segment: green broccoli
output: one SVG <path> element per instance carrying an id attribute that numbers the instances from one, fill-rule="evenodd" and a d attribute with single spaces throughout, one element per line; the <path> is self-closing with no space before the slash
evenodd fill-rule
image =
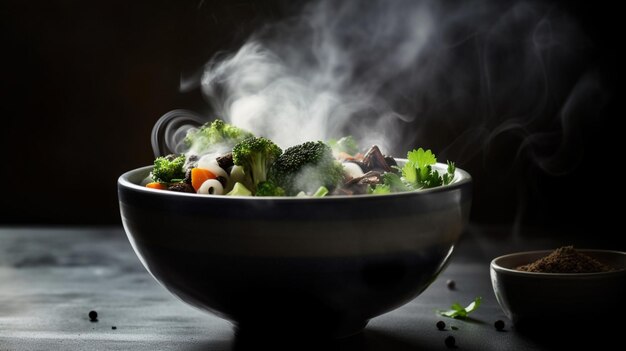
<path id="1" fill-rule="evenodd" d="M 156 182 L 164 183 L 168 183 L 175 179 L 181 179 L 185 178 L 185 171 L 184 167 L 186 159 L 184 155 L 177 156 L 175 155 L 167 155 L 169 156 L 155 158 L 154 165 L 151 175 L 152 179 Z"/>
<path id="2" fill-rule="evenodd" d="M 359 152 L 359 148 L 357 143 L 352 136 L 346 136 L 337 140 L 333 139 L 328 140 L 328 144 L 332 149 L 334 153 L 344 152 L 350 155 L 355 155 Z"/>
<path id="3" fill-rule="evenodd" d="M 208 121 L 198 129 L 193 129 L 188 133 L 184 139 L 184 145 L 196 154 L 203 154 L 208 152 L 213 147 L 220 145 L 230 148 L 231 147 L 240 141 L 253 136 L 253 134 L 249 132 L 227 123 L 219 119 L 217 119 L 209 123 Z"/>
<path id="4" fill-rule="evenodd" d="M 285 190 L 280 187 L 276 186 L 273 182 L 267 181 L 263 182 L 260 182 L 257 187 L 256 191 L 255 196 L 285 196 Z"/>
<path id="5" fill-rule="evenodd" d="M 282 151 L 277 145 L 267 138 L 259 137 L 251 137 L 241 141 L 234 146 L 232 152 L 234 164 L 242 167 L 245 173 L 251 177 L 253 185 L 256 189 L 257 184 L 266 180 L 267 176 L 268 170 L 272 163 L 281 155 Z"/>
<path id="6" fill-rule="evenodd" d="M 236 182 L 232 190 L 225 195 L 232 196 L 251 196 L 252 194 L 242 183 L 238 182 Z"/>
<path id="7" fill-rule="evenodd" d="M 288 148 L 274 163 L 270 168 L 268 175 L 268 179 L 278 186 L 282 187 L 288 195 L 296 195 L 300 191 L 311 193 L 317 190 L 321 185 L 331 189 L 335 188 L 343 178 L 343 167 L 333 157 L 331 148 L 321 141 L 313 142 L 311 141 Z"/>

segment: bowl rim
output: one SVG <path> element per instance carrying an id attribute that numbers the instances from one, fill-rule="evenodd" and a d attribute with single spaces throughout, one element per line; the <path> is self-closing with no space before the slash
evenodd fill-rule
<path id="1" fill-rule="evenodd" d="M 416 196 L 448 191 L 459 188 L 472 182 L 472 178 L 470 174 L 464 170 L 457 167 L 455 170 L 455 176 L 452 183 L 432 188 L 387 194 L 338 195 L 320 197 L 272 196 L 263 197 L 251 196 L 231 196 L 189 193 L 170 191 L 166 191 L 148 188 L 134 183 L 129 180 L 129 177 L 134 174 L 147 171 L 153 167 L 152 165 L 133 169 L 122 174 L 118 179 L 118 186 L 124 188 L 148 194 L 157 194 L 171 196 L 178 196 L 201 199 L 208 198 L 217 198 L 225 200 L 235 200 L 246 199 L 246 201 L 297 201 L 302 202 L 306 200 L 313 201 L 322 201 L 348 199 L 364 199 L 397 197 Z M 447 164 L 437 163 L 434 168 L 440 169 L 448 166 Z M 406 159 L 398 158 L 394 159 L 401 162 L 406 162 Z"/>
<path id="2" fill-rule="evenodd" d="M 522 271 L 505 267 L 500 265 L 499 261 L 507 258 L 519 256 L 525 256 L 539 254 L 543 254 L 547 255 L 555 250 L 535 250 L 533 251 L 529 251 L 517 252 L 499 256 L 493 259 L 490 264 L 490 268 L 495 272 L 500 273 L 518 276 L 531 277 L 541 277 L 564 278 L 571 278 L 594 277 L 606 275 L 621 274 L 626 271 L 626 267 L 606 272 L 582 273 L 555 273 L 533 272 Z M 608 254 L 622 256 L 626 256 L 626 252 L 615 250 L 591 249 L 576 249 L 576 251 L 587 253 L 591 252 Z"/>

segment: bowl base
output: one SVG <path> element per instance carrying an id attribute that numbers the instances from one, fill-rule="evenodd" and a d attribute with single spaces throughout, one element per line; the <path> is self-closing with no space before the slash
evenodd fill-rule
<path id="1" fill-rule="evenodd" d="M 353 336 L 362 332 L 370 320 L 362 320 L 338 324 L 331 321 L 319 321 L 314 323 L 308 322 L 290 322 L 288 321 L 268 323 L 239 323 L 235 325 L 235 337 L 238 343 L 279 342 L 287 342 L 304 338 L 321 341 L 347 338 Z"/>

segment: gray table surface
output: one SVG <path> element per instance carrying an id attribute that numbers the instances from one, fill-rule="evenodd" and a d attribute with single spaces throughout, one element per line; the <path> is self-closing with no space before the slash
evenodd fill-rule
<path id="1" fill-rule="evenodd" d="M 268 349 L 267 345 L 262 346 L 236 339 L 231 323 L 188 306 L 171 295 L 150 276 L 136 257 L 121 228 L 6 228 L 0 228 L 0 351 L 17 350 L 201 350 Z M 522 240 L 508 233 L 494 236 L 493 231 L 471 226 L 458 246 L 449 266 L 427 290 L 408 304 L 372 320 L 363 333 L 351 338 L 317 345 L 309 340 L 292 341 L 286 348 L 295 350 L 307 348 L 347 350 L 429 350 L 446 349 L 444 342 L 446 336 L 453 335 L 460 350 L 515 350 L 562 349 L 563 340 L 576 340 L 576 336 L 563 332 L 529 336 L 516 331 L 500 309 L 491 289 L 488 264 L 492 257 L 519 250 L 553 248 L 556 243 L 547 239 Z M 434 311 L 448 307 L 453 302 L 468 303 L 476 296 L 483 296 L 483 304 L 472 316 L 471 322 L 438 317 Z M 596 331 L 580 342 L 595 342 L 604 347 L 623 344 L 619 339 L 624 327 L 623 321 L 621 326 L 610 326 L 604 331 Z M 500 318 L 508 324 L 504 332 L 496 331 L 492 323 Z M 97 310 L 99 322 L 89 322 L 89 310 Z M 434 326 L 438 320 L 444 320 L 448 327 L 441 332 Z M 452 278 L 457 286 L 455 290 L 448 289 L 445 282 Z"/>

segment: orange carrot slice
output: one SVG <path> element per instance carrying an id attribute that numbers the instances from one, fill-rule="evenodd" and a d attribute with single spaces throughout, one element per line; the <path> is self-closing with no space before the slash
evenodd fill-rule
<path id="1" fill-rule="evenodd" d="M 351 160 L 355 160 L 355 157 L 345 152 L 342 151 L 338 153 L 337 156 L 338 159 L 344 161 Z"/>
<path id="2" fill-rule="evenodd" d="M 205 181 L 209 179 L 214 179 L 218 177 L 213 173 L 206 169 L 200 168 L 192 168 L 191 173 L 191 180 L 192 186 L 196 192 L 197 192 L 200 187 Z"/>
<path id="3" fill-rule="evenodd" d="M 167 189 L 167 186 L 165 184 L 157 182 L 151 182 L 147 184 L 146 183 L 146 187 L 154 189 L 165 190 Z"/>

